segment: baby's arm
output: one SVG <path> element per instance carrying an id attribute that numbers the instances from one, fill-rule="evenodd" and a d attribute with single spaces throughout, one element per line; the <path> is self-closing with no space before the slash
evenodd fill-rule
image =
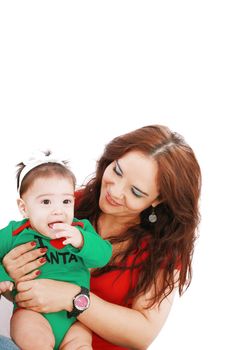
<path id="1" fill-rule="evenodd" d="M 58 229 L 60 232 L 55 233 L 57 238 L 65 237 L 66 238 L 63 242 L 63 244 L 70 244 L 69 249 L 73 254 L 77 255 L 83 259 L 87 268 L 95 268 L 104 266 L 108 263 L 112 255 L 112 247 L 109 241 L 102 239 L 100 235 L 96 232 L 94 228 L 88 220 L 83 219 L 80 223 L 79 227 L 70 226 L 68 229 L 67 224 L 59 223 L 54 224 L 54 229 Z M 75 244 L 75 239 L 81 236 L 82 241 L 79 245 Z"/>

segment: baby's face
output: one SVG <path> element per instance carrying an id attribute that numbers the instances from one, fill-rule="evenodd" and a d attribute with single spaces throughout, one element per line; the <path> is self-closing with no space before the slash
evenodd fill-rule
<path id="1" fill-rule="evenodd" d="M 74 186 L 71 179 L 58 176 L 51 176 L 53 177 L 45 178 L 41 177 L 36 179 L 33 183 L 23 195 L 22 200 L 25 206 L 24 210 L 25 212 L 25 217 L 29 218 L 32 228 L 38 232 L 52 239 L 56 238 L 53 226 L 54 223 L 64 223 L 71 224 L 74 216 Z"/>

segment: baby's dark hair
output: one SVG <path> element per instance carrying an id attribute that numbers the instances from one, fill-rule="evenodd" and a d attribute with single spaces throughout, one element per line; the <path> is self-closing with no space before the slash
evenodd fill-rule
<path id="1" fill-rule="evenodd" d="M 60 162 L 55 162 L 51 161 L 45 162 L 34 167 L 24 176 L 20 185 L 20 176 L 23 170 L 26 166 L 22 161 L 16 165 L 17 169 L 16 174 L 17 185 L 17 189 L 19 192 L 20 198 L 24 194 L 33 183 L 35 179 L 42 178 L 46 178 L 54 176 L 54 175 L 65 178 L 70 178 L 73 184 L 75 191 L 76 185 L 76 180 L 75 176 L 68 166 L 68 161 L 62 161 L 62 165 Z M 52 154 L 49 150 L 44 152 L 45 158 L 50 156 Z"/>

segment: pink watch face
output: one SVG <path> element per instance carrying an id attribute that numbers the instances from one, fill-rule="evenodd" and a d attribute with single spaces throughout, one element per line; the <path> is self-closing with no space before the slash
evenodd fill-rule
<path id="1" fill-rule="evenodd" d="M 77 309 L 82 311 L 83 310 L 87 309 L 89 305 L 89 299 L 85 294 L 81 294 L 77 296 L 74 301 L 75 306 Z"/>

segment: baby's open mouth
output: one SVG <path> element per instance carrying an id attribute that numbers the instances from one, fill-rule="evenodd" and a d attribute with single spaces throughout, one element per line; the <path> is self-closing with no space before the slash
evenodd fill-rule
<path id="1" fill-rule="evenodd" d="M 61 221 L 55 221 L 57 222 L 53 222 L 48 224 L 49 228 L 54 229 L 54 226 L 53 228 L 54 224 L 61 223 L 63 222 Z"/>

